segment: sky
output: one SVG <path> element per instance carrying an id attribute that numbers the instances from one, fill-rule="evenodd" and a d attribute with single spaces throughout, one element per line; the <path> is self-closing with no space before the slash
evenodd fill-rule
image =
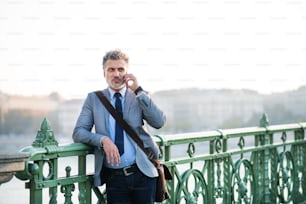
<path id="1" fill-rule="evenodd" d="M 130 56 L 130 73 L 136 75 L 142 87 L 152 92 L 168 89 L 190 88 L 194 87 L 212 89 L 250 89 L 266 94 L 297 89 L 306 83 L 305 69 L 306 61 L 306 2 L 302 0 L 139 0 L 30 0 L 0 0 L 0 91 L 4 93 L 26 95 L 47 95 L 55 90 L 67 98 L 78 98 L 86 96 L 88 92 L 106 88 L 102 67 L 102 57 L 107 51 L 119 48 Z"/>

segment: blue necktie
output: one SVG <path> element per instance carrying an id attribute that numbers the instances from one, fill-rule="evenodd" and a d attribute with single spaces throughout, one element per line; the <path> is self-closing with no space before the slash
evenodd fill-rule
<path id="1" fill-rule="evenodd" d="M 116 120 L 115 127 L 115 143 L 118 148 L 120 155 L 121 156 L 124 152 L 124 142 L 123 133 L 123 129 L 117 121 Z M 116 99 L 115 104 L 115 108 L 118 113 L 122 116 L 122 107 L 121 98 L 120 100 L 121 94 L 117 92 L 114 95 Z"/>

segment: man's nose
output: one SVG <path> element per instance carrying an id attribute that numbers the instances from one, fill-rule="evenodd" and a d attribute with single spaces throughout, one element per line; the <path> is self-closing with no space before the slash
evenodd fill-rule
<path id="1" fill-rule="evenodd" d="M 119 70 L 115 70 L 114 73 L 115 76 L 120 76 L 120 74 Z"/>

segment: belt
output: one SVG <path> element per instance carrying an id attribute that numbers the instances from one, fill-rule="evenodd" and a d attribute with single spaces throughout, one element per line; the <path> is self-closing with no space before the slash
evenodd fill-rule
<path id="1" fill-rule="evenodd" d="M 121 176 L 129 176 L 135 173 L 138 169 L 137 165 L 135 164 L 133 164 L 133 165 L 118 169 L 116 169 L 106 168 L 108 172 L 114 175 Z"/>

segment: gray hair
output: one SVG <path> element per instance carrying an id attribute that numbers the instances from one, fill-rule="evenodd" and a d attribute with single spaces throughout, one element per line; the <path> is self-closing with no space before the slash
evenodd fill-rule
<path id="1" fill-rule="evenodd" d="M 115 50 L 108 51 L 103 58 L 103 62 L 102 64 L 104 69 L 105 64 L 107 60 L 124 60 L 127 64 L 129 63 L 129 59 L 128 55 L 124 53 L 120 50 L 119 49 L 115 49 Z"/>

